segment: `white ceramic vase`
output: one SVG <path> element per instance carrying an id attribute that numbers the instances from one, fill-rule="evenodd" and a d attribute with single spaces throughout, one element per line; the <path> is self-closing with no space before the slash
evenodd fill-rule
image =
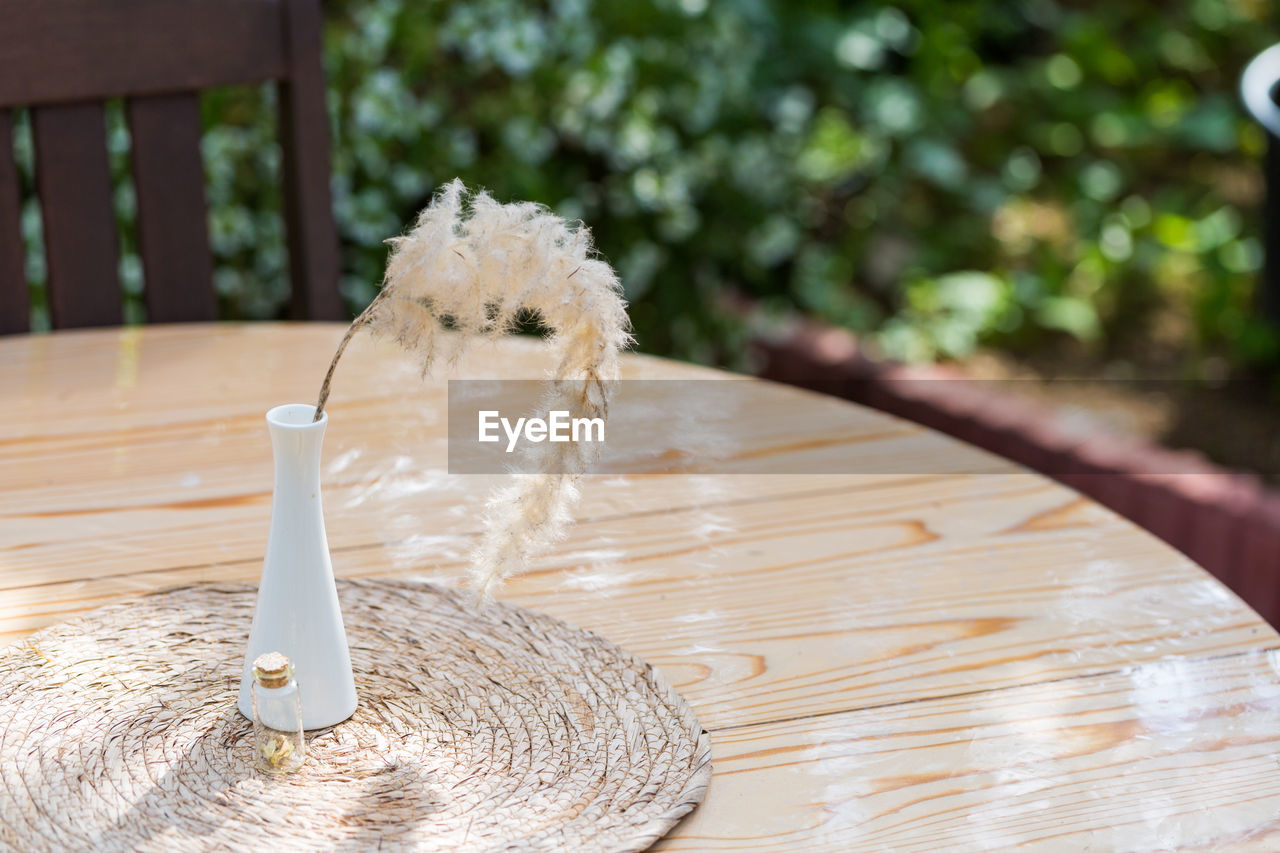
<path id="1" fill-rule="evenodd" d="M 274 455 L 274 489 L 266 554 L 240 684 L 238 707 L 243 716 L 252 717 L 250 690 L 252 662 L 262 653 L 278 651 L 292 659 L 301 696 L 304 729 L 314 729 L 333 725 L 347 719 L 358 705 L 346 636 L 340 610 L 325 531 L 320 488 L 321 447 L 328 417 L 327 413 L 313 424 L 314 405 L 294 404 L 272 408 L 266 415 Z"/>

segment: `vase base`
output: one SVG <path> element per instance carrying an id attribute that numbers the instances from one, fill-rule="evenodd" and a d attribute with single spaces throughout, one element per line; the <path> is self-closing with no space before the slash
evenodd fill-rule
<path id="1" fill-rule="evenodd" d="M 322 714 L 309 715 L 307 711 L 305 693 L 303 693 L 303 731 L 313 731 L 332 727 L 346 721 L 354 714 L 358 707 L 358 700 L 351 703 L 348 710 L 343 713 L 332 711 Z M 242 716 L 249 720 L 253 719 L 251 706 L 241 701 L 237 701 L 237 709 Z"/>

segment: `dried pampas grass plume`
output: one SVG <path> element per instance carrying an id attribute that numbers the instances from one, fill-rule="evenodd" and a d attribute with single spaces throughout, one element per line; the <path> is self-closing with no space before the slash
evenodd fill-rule
<path id="1" fill-rule="evenodd" d="M 500 204 L 485 192 L 470 194 L 456 178 L 439 192 L 408 234 L 394 239 L 382 290 L 349 327 L 324 378 L 315 413 L 321 417 L 336 364 L 354 333 L 367 325 L 374 333 L 390 336 L 420 360 L 424 376 L 438 359 L 447 327 L 460 333 L 448 339 L 452 358 L 474 338 L 493 338 L 511 331 L 526 312 L 535 312 L 551 332 L 549 341 L 559 352 L 558 366 L 542 405 L 570 411 L 571 417 L 606 418 L 609 398 L 619 373 L 618 352 L 630 344 L 629 323 L 618 277 L 607 263 L 595 257 L 588 229 L 570 225 L 543 206 L 531 203 Z M 523 569 L 529 559 L 563 536 L 577 493 L 576 482 L 593 460 L 588 441 L 540 445 L 526 452 L 511 484 L 495 491 L 488 502 L 483 535 L 473 558 L 473 583 L 484 597 L 505 579 Z"/>

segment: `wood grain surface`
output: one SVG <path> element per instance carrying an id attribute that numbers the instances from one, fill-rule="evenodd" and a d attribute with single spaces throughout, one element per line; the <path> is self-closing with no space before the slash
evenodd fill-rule
<path id="1" fill-rule="evenodd" d="M 711 734 L 716 769 L 708 799 L 660 845 L 671 850 L 966 850 L 1029 846 L 1036 849 L 1275 849 L 1280 843 L 1280 660 L 1277 634 L 1217 581 L 1156 539 L 1074 492 L 981 451 L 889 416 L 796 389 L 745 379 L 737 419 L 746 445 L 708 470 L 674 469 L 662 453 L 626 476 L 589 477 L 571 535 L 502 595 L 603 635 L 655 663 L 691 702 Z M 199 580 L 253 580 L 260 571 L 271 499 L 270 450 L 263 415 L 274 404 L 311 401 L 342 329 L 334 324 L 136 327 L 0 340 L 0 641 L 14 641 L 50 622 L 131 595 Z M 337 574 L 461 579 L 493 477 L 447 473 L 445 374 L 424 382 L 394 348 L 358 337 L 335 378 L 325 450 L 324 500 Z M 540 378 L 549 365 L 537 341 L 514 340 L 473 350 L 447 377 Z M 701 368 L 635 355 L 624 363 L 627 378 L 734 378 Z"/>

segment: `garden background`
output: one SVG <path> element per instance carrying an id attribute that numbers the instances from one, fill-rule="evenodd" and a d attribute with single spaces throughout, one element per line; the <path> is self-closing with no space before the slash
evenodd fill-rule
<path id="1" fill-rule="evenodd" d="M 1064 2 L 1053 0 L 904 0 L 892 4 L 739 0 L 589 0 L 425 2 L 418 0 L 331 0 L 326 5 L 326 64 L 334 145 L 334 190 L 348 307 L 355 312 L 377 292 L 389 237 L 401 232 L 439 184 L 457 175 L 503 199 L 533 199 L 589 224 L 625 284 L 640 350 L 750 370 L 749 337 L 801 315 L 850 329 L 879 354 L 908 361 L 965 360 L 987 375 L 1076 373 L 1109 377 L 1250 378 L 1249 396 L 1280 378 L 1280 331 L 1257 312 L 1254 291 L 1264 252 L 1258 239 L 1265 135 L 1244 113 L 1235 89 L 1243 65 L 1279 36 L 1267 0 Z M 214 92 L 203 97 L 211 234 L 222 313 L 227 319 L 281 317 L 287 296 L 272 90 L 267 87 Z M 129 320 L 143 319 L 125 121 L 117 108 L 108 114 Z M 42 323 L 43 285 L 39 211 L 33 198 L 23 213 L 36 328 Z M 30 132 L 20 115 L 16 137 L 19 168 L 32 180 Z"/>

